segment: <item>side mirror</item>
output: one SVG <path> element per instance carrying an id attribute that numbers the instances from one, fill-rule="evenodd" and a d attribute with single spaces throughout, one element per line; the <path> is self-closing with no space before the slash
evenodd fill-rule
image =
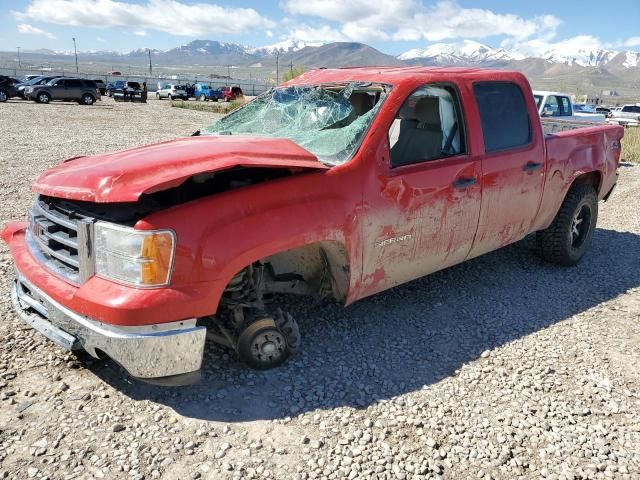
<path id="1" fill-rule="evenodd" d="M 542 113 L 541 116 L 544 117 L 548 117 L 553 116 L 553 110 L 549 108 L 545 108 Z"/>

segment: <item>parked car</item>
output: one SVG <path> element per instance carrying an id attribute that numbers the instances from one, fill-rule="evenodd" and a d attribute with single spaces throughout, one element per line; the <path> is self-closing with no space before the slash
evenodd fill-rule
<path id="1" fill-rule="evenodd" d="M 187 99 L 191 98 L 195 98 L 195 83 L 190 85 L 189 84 L 185 85 L 182 86 L 182 89 L 185 90 L 187 97 Z"/>
<path id="2" fill-rule="evenodd" d="M 244 96 L 242 89 L 237 86 L 232 87 L 222 87 L 221 90 L 224 101 L 232 101 L 236 99 L 241 98 Z"/>
<path id="3" fill-rule="evenodd" d="M 118 90 L 121 93 L 127 92 L 127 94 L 135 93 L 141 90 L 141 86 L 139 82 L 131 81 L 123 81 L 119 81 L 111 82 L 105 86 L 105 91 L 106 95 L 112 97 Z"/>
<path id="4" fill-rule="evenodd" d="M 600 106 L 599 106 L 595 108 L 596 112 L 604 115 L 607 117 L 609 117 L 611 113 L 611 108 Z"/>
<path id="5" fill-rule="evenodd" d="M 123 74 L 119 71 L 111 71 L 106 73 L 108 74 L 106 75 L 115 76 L 120 76 Z"/>
<path id="6" fill-rule="evenodd" d="M 85 105 L 91 105 L 102 98 L 96 83 L 91 80 L 67 77 L 63 77 L 54 79 L 43 85 L 31 86 L 24 90 L 28 99 L 34 100 L 39 103 L 48 103 L 52 101 L 76 101 Z"/>
<path id="7" fill-rule="evenodd" d="M 23 99 L 27 99 L 25 93 L 25 89 L 36 86 L 43 85 L 47 83 L 56 78 L 60 78 L 60 76 L 38 76 L 33 78 L 26 82 L 23 82 L 17 85 L 17 96 Z"/>
<path id="8" fill-rule="evenodd" d="M 222 100 L 223 98 L 222 90 L 219 88 L 214 88 L 207 84 L 202 82 L 196 84 L 194 96 L 197 100 L 201 101 L 205 101 L 210 100 L 215 101 Z"/>
<path id="9" fill-rule="evenodd" d="M 612 112 L 608 122 L 624 126 L 640 126 L 640 105 L 629 104 L 621 107 L 612 111 Z"/>
<path id="10" fill-rule="evenodd" d="M 27 221 L 9 222 L 0 235 L 9 247 L 17 274 L 12 289 L 13 308 L 24 321 L 66 349 L 83 348 L 95 357 L 109 356 L 135 377 L 173 383 L 193 380 L 202 364 L 206 338 L 232 349 L 248 364 L 261 369 L 278 366 L 301 347 L 297 322 L 275 302 L 265 303 L 265 294 L 280 293 L 332 297 L 344 305 L 503 247 L 536 232 L 537 250 L 545 260 L 562 265 L 575 265 L 586 255 L 596 224 L 599 200 L 608 200 L 616 183 L 623 127 L 611 125 L 587 125 L 539 117 L 529 83 L 521 73 L 500 70 L 394 67 L 391 76 L 384 67 L 349 69 L 317 69 L 277 87 L 221 118 L 198 135 L 118 152 L 73 158 L 43 173 L 32 186 L 37 195 Z M 544 135 L 551 123 L 562 123 L 568 132 Z"/>
<path id="11" fill-rule="evenodd" d="M 43 75 L 37 74 L 30 74 L 22 76 L 19 83 L 23 83 L 31 80 L 34 78 L 40 77 Z"/>
<path id="12" fill-rule="evenodd" d="M 16 83 L 17 84 L 15 79 L 11 77 L 0 75 L 0 102 L 6 102 L 10 98 L 17 95 Z"/>
<path id="13" fill-rule="evenodd" d="M 575 108 L 569 95 L 560 92 L 538 91 L 533 92 L 540 117 L 550 117 L 559 118 L 565 120 L 575 120 L 588 121 L 596 123 L 604 123 L 606 120 L 606 116 L 598 113 Z"/>
<path id="14" fill-rule="evenodd" d="M 189 99 L 188 98 L 186 90 L 180 85 L 163 83 L 159 83 L 156 92 L 156 96 L 157 100 L 165 98 L 171 100 L 175 98 L 179 98 L 185 100 Z"/>

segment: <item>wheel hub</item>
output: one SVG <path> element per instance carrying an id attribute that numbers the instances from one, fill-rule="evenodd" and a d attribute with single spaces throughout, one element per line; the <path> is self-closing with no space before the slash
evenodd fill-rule
<path id="1" fill-rule="evenodd" d="M 252 352 L 257 361 L 263 363 L 270 363 L 275 361 L 285 352 L 286 345 L 284 337 L 278 332 L 274 330 L 261 333 L 255 337 L 252 343 Z"/>

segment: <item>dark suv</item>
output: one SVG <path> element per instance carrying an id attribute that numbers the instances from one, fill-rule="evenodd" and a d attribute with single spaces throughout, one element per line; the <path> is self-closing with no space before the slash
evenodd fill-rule
<path id="1" fill-rule="evenodd" d="M 48 103 L 53 100 L 76 101 L 85 105 L 91 105 L 102 98 L 99 89 L 94 81 L 76 78 L 57 78 L 44 85 L 34 86 L 25 89 L 25 95 L 30 99 L 34 100 L 39 103 Z"/>
<path id="2" fill-rule="evenodd" d="M 18 95 L 15 87 L 16 84 L 16 80 L 10 77 L 0 75 L 0 102 L 6 102 L 8 98 Z"/>

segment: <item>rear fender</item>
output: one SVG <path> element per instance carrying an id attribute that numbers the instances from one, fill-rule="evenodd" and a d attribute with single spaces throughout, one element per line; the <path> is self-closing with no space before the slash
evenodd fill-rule
<path id="1" fill-rule="evenodd" d="M 606 193 L 602 189 L 606 163 L 603 150 L 596 145 L 585 144 L 577 147 L 567 161 L 549 159 L 549 169 L 545 182 L 543 198 L 534 230 L 541 230 L 547 228 L 552 222 L 560 208 L 571 186 L 578 183 L 592 184 L 600 200 Z"/>

